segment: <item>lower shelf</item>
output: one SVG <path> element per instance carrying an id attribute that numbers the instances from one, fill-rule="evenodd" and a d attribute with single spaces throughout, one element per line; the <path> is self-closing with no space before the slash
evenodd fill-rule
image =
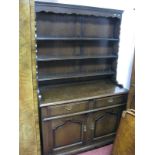
<path id="1" fill-rule="evenodd" d="M 81 73 L 68 73 L 61 75 L 60 74 L 50 75 L 42 76 L 40 75 L 38 79 L 39 82 L 47 81 L 56 80 L 68 79 L 77 78 L 89 77 L 96 76 L 100 76 L 113 75 L 116 73 L 112 71 L 107 71 L 105 72 L 99 72 L 85 73 L 87 72 Z"/>

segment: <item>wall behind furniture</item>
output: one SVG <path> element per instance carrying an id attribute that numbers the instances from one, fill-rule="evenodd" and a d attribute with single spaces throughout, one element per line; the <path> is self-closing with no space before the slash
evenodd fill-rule
<path id="1" fill-rule="evenodd" d="M 103 1 L 97 0 L 86 1 L 82 0 L 39 0 L 35 0 L 37 1 L 52 2 L 68 4 L 81 5 L 91 6 L 94 7 L 107 8 L 124 10 L 123 16 L 122 18 L 121 33 L 120 37 L 119 54 L 118 64 L 117 73 L 117 81 L 121 84 L 126 88 L 129 89 L 132 69 L 133 58 L 134 52 L 134 15 L 135 17 L 134 4 L 133 5 L 132 1 L 124 1 L 124 2 L 120 0 L 101 0 Z"/>

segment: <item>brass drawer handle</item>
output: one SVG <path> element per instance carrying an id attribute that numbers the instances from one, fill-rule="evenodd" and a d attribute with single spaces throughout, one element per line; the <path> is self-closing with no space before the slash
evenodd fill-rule
<path id="1" fill-rule="evenodd" d="M 112 99 L 108 99 L 108 102 L 111 103 L 115 100 Z"/>
<path id="2" fill-rule="evenodd" d="M 71 111 L 72 109 L 72 105 L 67 105 L 65 108 L 66 110 Z"/>
<path id="3" fill-rule="evenodd" d="M 83 126 L 83 131 L 86 132 L 87 130 L 86 125 Z"/>

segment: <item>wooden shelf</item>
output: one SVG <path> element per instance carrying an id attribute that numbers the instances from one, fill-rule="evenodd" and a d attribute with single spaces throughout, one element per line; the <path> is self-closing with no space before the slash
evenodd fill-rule
<path id="1" fill-rule="evenodd" d="M 112 71 L 103 72 L 102 70 L 102 72 L 98 72 L 88 73 L 81 73 L 83 72 L 77 73 L 71 73 L 73 74 L 69 73 L 64 75 L 54 75 L 44 76 L 46 75 L 42 76 L 39 76 L 38 79 L 39 82 L 46 81 L 56 80 L 65 79 L 80 78 L 84 77 L 99 76 L 113 75 L 116 73 Z"/>
<path id="2" fill-rule="evenodd" d="M 65 14 L 69 14 L 70 16 L 70 14 L 83 15 L 91 16 L 102 17 L 111 17 L 120 19 L 122 15 L 123 11 L 124 10 L 118 10 L 102 8 L 92 7 L 88 6 L 76 5 L 77 6 L 69 4 L 68 6 L 68 4 L 64 4 L 47 2 L 36 1 L 35 4 L 36 5 L 35 9 L 36 13 L 44 12 L 49 13 L 49 12 L 60 13 L 60 9 L 59 9 L 60 7 L 64 9 L 61 10 L 61 13 Z M 72 7 L 72 10 L 70 10 L 70 7 Z"/>
<path id="3" fill-rule="evenodd" d="M 103 38 L 99 37 L 37 37 L 37 39 L 36 37 L 37 41 L 80 41 L 78 40 L 85 41 L 97 40 L 110 41 L 119 41 L 119 39 L 117 38 L 107 38 L 101 37 Z"/>
<path id="4" fill-rule="evenodd" d="M 71 102 L 81 101 L 90 99 L 103 97 L 110 96 L 114 94 L 117 95 L 125 93 L 127 93 L 128 90 L 117 86 L 109 80 L 96 80 L 98 81 L 84 82 L 80 82 L 72 84 L 61 85 L 53 86 L 46 86 L 40 87 L 40 92 L 42 97 L 41 100 L 41 106 L 44 106 L 53 105 Z"/>
<path id="5" fill-rule="evenodd" d="M 54 61 L 69 60 L 77 60 L 92 59 L 114 59 L 119 57 L 116 55 L 102 56 L 97 56 L 93 55 L 95 56 L 70 56 L 66 57 L 68 56 L 64 57 L 56 57 L 42 56 L 38 56 L 37 61 L 39 62 Z"/>

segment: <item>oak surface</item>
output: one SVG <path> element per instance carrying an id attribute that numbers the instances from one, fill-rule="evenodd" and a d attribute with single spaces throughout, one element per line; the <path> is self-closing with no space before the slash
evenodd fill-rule
<path id="1" fill-rule="evenodd" d="M 128 90 L 124 88 L 121 88 L 117 86 L 110 81 L 108 80 L 103 81 L 101 80 L 97 80 L 99 81 L 83 82 L 75 84 L 66 85 L 54 86 L 47 86 L 43 87 L 40 89 L 42 96 L 41 104 L 44 105 L 48 104 L 49 103 L 53 103 L 53 105 L 57 104 L 57 102 L 64 101 L 62 102 L 73 100 L 86 100 L 95 98 L 99 98 L 100 96 L 104 97 L 113 95 L 126 94 Z"/>
<path id="2" fill-rule="evenodd" d="M 67 155 L 76 154 L 83 151 L 108 144 L 113 142 L 115 136 L 115 132 L 118 126 L 121 114 L 124 109 L 125 110 L 128 90 L 117 84 L 116 78 L 117 66 L 120 27 L 122 12 L 121 10 L 116 10 L 82 6 L 69 5 L 57 3 L 35 2 L 36 24 L 36 42 L 37 44 L 36 69 L 38 86 L 38 104 L 40 113 L 40 117 L 42 148 L 43 155 Z"/>
<path id="3" fill-rule="evenodd" d="M 34 62 L 32 62 L 32 52 L 33 52 L 35 48 L 34 35 L 33 37 L 34 31 L 34 4 L 33 0 L 20 0 L 19 2 L 20 16 L 19 21 L 20 35 L 19 46 L 20 50 L 19 55 L 19 79 L 20 99 L 20 118 L 19 122 L 20 128 L 20 155 L 40 155 L 40 139 L 39 134 L 38 113 L 38 108 L 36 107 L 37 103 L 34 95 L 34 84 L 35 84 L 33 79 L 32 68 L 34 64 Z"/>
<path id="4" fill-rule="evenodd" d="M 113 147 L 112 155 L 135 155 L 135 114 L 134 110 L 128 109 L 128 110 L 123 112 L 119 127 L 117 132 L 115 141 Z"/>

